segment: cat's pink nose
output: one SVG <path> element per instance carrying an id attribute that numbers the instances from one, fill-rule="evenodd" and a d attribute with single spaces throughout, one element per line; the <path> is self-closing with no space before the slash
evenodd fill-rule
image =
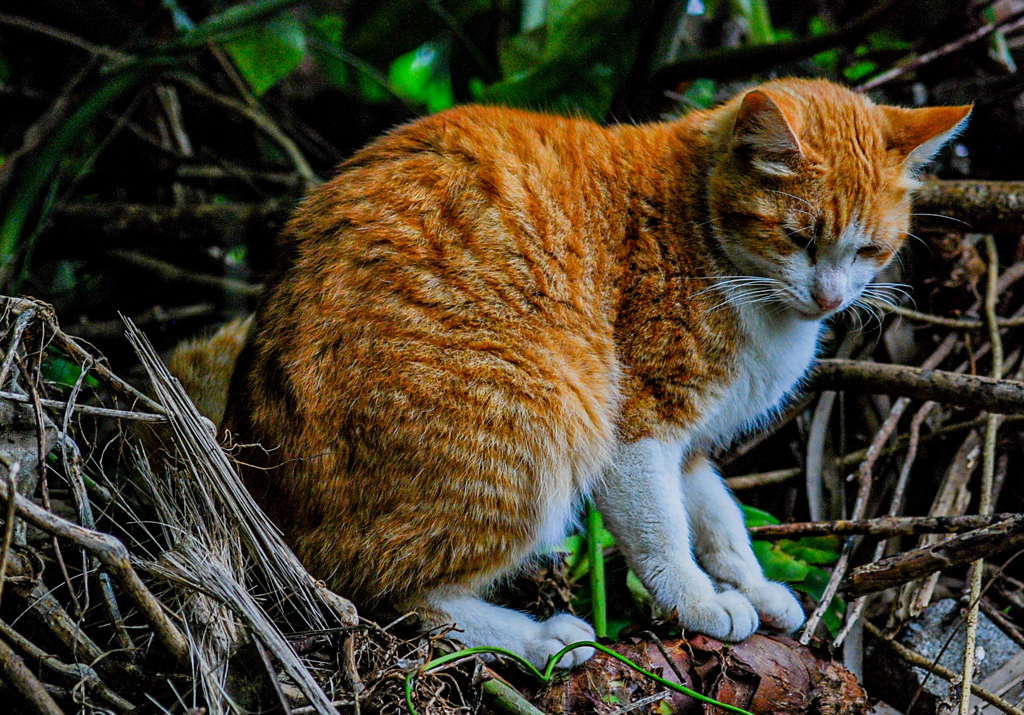
<path id="1" fill-rule="evenodd" d="M 843 296 L 837 293 L 821 292 L 816 292 L 812 294 L 815 301 L 822 311 L 830 311 L 839 307 L 843 301 Z"/>

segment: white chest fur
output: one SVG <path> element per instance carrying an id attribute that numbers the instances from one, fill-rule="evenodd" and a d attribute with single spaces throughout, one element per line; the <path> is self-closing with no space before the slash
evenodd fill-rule
<path id="1" fill-rule="evenodd" d="M 772 416 L 806 373 L 817 351 L 821 325 L 819 321 L 800 320 L 788 314 L 772 313 L 763 306 L 752 305 L 739 308 L 744 342 L 739 352 L 731 381 L 707 398 L 703 416 L 691 433 L 691 446 L 706 449 L 727 444 L 741 434 L 761 424 Z"/>

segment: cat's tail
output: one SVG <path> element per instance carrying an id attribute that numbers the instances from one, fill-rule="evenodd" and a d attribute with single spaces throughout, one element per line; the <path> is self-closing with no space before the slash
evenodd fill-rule
<path id="1" fill-rule="evenodd" d="M 219 428 L 224 415 L 229 388 L 237 359 L 246 341 L 253 319 L 251 315 L 244 318 L 237 318 L 227 323 L 211 336 L 189 340 L 181 343 L 174 350 L 168 363 L 168 369 L 178 380 L 201 414 L 209 419 Z"/>

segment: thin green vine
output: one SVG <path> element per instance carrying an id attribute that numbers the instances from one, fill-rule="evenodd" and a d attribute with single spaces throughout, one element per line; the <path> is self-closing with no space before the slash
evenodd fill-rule
<path id="1" fill-rule="evenodd" d="M 407 674 L 405 682 L 405 694 L 407 706 L 411 715 L 418 715 L 412 700 L 415 677 L 457 660 L 478 654 L 498 654 L 514 660 L 541 682 L 547 683 L 551 681 L 556 665 L 565 654 L 582 647 L 591 647 L 625 664 L 636 671 L 663 686 L 699 701 L 739 715 L 753 715 L 749 711 L 714 700 L 680 684 L 672 682 L 643 668 L 624 656 L 599 643 L 588 641 L 581 641 L 567 646 L 554 655 L 550 657 L 543 672 L 517 654 L 505 649 L 494 647 L 478 647 L 462 650 L 436 658 L 418 669 Z"/>

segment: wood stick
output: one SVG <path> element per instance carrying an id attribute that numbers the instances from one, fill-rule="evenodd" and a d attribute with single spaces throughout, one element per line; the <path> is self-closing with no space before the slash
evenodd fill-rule
<path id="1" fill-rule="evenodd" d="M 2 602 L 3 587 L 5 583 L 11 544 L 13 540 L 16 515 L 13 500 L 8 502 L 5 515 L 2 542 L 0 546 L 0 602 Z M 6 479 L 8 483 L 8 490 L 13 493 L 17 490 L 18 483 L 17 479 L 21 466 L 19 462 L 8 459 L 6 455 L 0 454 L 0 461 L 3 461 L 7 469 Z"/>
<path id="2" fill-rule="evenodd" d="M 726 477 L 725 482 L 733 491 L 754 488 L 786 481 L 799 476 L 803 471 L 800 467 L 794 467 L 766 472 Z M 967 421 L 944 425 L 919 438 L 921 442 L 927 441 L 939 436 L 982 426 L 987 422 L 985 416 Z M 866 447 L 836 458 L 836 467 L 845 468 L 860 462 L 868 451 Z M 903 448 L 910 440 L 909 435 L 898 435 L 887 449 L 883 451 L 883 455 L 890 455 Z M 1024 420 L 1024 414 L 1006 416 L 1005 422 L 1016 422 Z"/>
<path id="3" fill-rule="evenodd" d="M 10 647 L 4 640 L 0 638 L 0 671 L 3 675 L 3 680 L 14 687 L 25 699 L 38 715 L 63 715 L 63 712 L 25 663 Z"/>
<path id="4" fill-rule="evenodd" d="M 877 300 L 867 299 L 872 306 L 881 310 L 913 320 L 940 326 L 962 330 L 978 330 L 987 328 L 987 324 L 979 320 L 968 318 L 959 319 L 925 313 L 900 306 L 893 305 Z M 1000 329 L 1012 328 L 1024 326 L 1024 315 L 1013 318 L 997 318 L 997 323 Z"/>
<path id="5" fill-rule="evenodd" d="M 850 595 L 862 595 L 901 585 L 938 571 L 969 563 L 981 558 L 987 558 L 1024 549 L 1024 513 L 984 528 L 968 532 L 930 546 L 913 550 L 857 568 L 850 572 L 843 584 L 843 590 Z"/>
<path id="6" fill-rule="evenodd" d="M 961 692 L 960 715 L 970 715 L 970 687 L 974 676 L 976 643 L 978 624 L 979 605 L 982 595 L 982 582 L 984 562 L 979 559 L 973 563 L 969 591 L 969 602 L 965 630 L 965 654 Z M 985 241 L 988 257 L 988 274 L 984 307 L 992 349 L 992 378 L 1001 379 L 1003 372 L 1003 349 L 996 312 L 999 295 L 997 284 L 999 263 L 996 244 L 993 235 L 985 235 Z M 983 466 L 980 492 L 979 511 L 983 516 L 993 512 L 993 492 L 996 440 L 997 430 L 1001 420 L 999 415 L 989 413 L 986 417 L 986 431 L 983 452 Z"/>
<path id="7" fill-rule="evenodd" d="M 93 668 L 83 663 L 63 663 L 54 656 L 46 652 L 16 631 L 4 621 L 0 620 L 0 636 L 11 643 L 34 662 L 75 683 L 86 684 L 101 699 L 122 713 L 134 709 L 135 705 L 118 694 L 103 682 Z"/>
<path id="8" fill-rule="evenodd" d="M 167 262 L 152 257 L 138 251 L 113 250 L 108 255 L 128 265 L 150 272 L 162 279 L 174 283 L 182 283 L 210 287 L 229 295 L 233 295 L 245 298 L 255 298 L 262 294 L 263 286 L 231 278 L 201 274 L 186 270 Z"/>
<path id="9" fill-rule="evenodd" d="M 42 406 L 55 409 L 66 410 L 70 407 L 72 411 L 91 415 L 153 423 L 164 423 L 168 421 L 167 417 L 161 414 L 155 414 L 98 407 L 81 404 L 70 404 L 56 400 L 40 398 L 39 402 Z M 0 391 L 0 399 L 18 403 L 33 403 L 31 396 L 4 391 Z"/>
<path id="10" fill-rule="evenodd" d="M 923 54 L 904 64 L 898 65 L 857 86 L 856 91 L 865 92 L 883 85 L 905 74 L 932 62 L 935 60 L 958 51 L 989 36 L 999 30 L 1008 32 L 1018 28 L 1022 25 L 1021 12 L 1017 12 L 1002 20 L 987 24 L 959 38 L 929 52 Z"/>
<path id="11" fill-rule="evenodd" d="M 5 482 L 1 480 L 2 492 L 0 496 L 5 502 L 14 498 L 18 514 L 31 524 L 52 535 L 67 539 L 93 553 L 118 580 L 132 598 L 154 630 L 156 635 L 173 657 L 183 664 L 189 663 L 189 650 L 187 641 L 165 612 L 161 604 L 145 585 L 132 567 L 129 554 L 123 543 L 111 535 L 85 528 L 55 515 L 14 491 Z"/>
<path id="12" fill-rule="evenodd" d="M 804 388 L 810 390 L 842 390 L 867 393 L 896 395 L 1004 414 L 1024 411 L 1024 382 L 971 375 L 964 375 L 942 370 L 928 370 L 914 367 L 849 360 L 827 359 L 818 362 Z"/>
<path id="13" fill-rule="evenodd" d="M 1022 649 L 1024 649 L 1024 633 L 1001 611 L 993 605 L 984 596 L 979 603 L 981 611 L 1008 637 L 1012 640 Z"/>
<path id="14" fill-rule="evenodd" d="M 1012 513 L 948 517 L 894 517 L 890 516 L 859 520 L 844 520 L 782 524 L 761 526 L 748 529 L 751 538 L 762 540 L 791 539 L 809 536 L 844 535 L 865 535 L 889 537 L 928 534 L 957 534 L 973 531 L 1000 523 L 1014 517 Z"/>
<path id="15" fill-rule="evenodd" d="M 966 231 L 986 233 L 1018 232 L 1024 207 L 1024 181 L 988 181 L 970 180 L 942 181 L 933 179 L 925 181 L 914 197 L 915 233 L 920 229 L 929 229 L 949 231 Z"/>

